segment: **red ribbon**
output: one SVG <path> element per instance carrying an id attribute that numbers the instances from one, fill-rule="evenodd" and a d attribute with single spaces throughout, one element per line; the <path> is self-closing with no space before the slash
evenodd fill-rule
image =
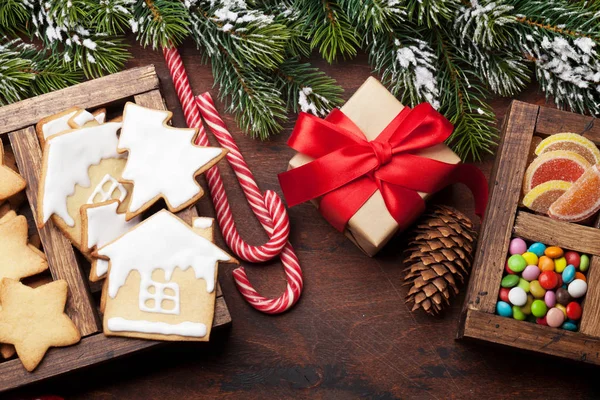
<path id="1" fill-rule="evenodd" d="M 405 107 L 373 141 L 367 141 L 362 131 L 339 109 L 334 109 L 324 120 L 306 113 L 301 113 L 287 144 L 297 151 L 315 159 L 310 163 L 280 174 L 279 179 L 282 190 L 290 207 L 321 196 L 319 211 L 336 229 L 343 231 L 348 221 L 375 192 L 379 189 L 391 215 L 404 230 L 425 209 L 425 204 L 418 192 L 433 193 L 450 184 L 458 182 L 465 183 L 474 194 L 477 215 L 482 216 L 487 202 L 487 182 L 481 171 L 471 165 L 446 163 L 414 154 L 419 151 L 443 142 L 452 134 L 453 125 L 426 102 L 412 109 Z"/>

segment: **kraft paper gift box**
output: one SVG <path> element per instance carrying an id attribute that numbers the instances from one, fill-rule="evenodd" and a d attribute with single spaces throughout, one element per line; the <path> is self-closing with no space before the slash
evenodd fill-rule
<path id="1" fill-rule="evenodd" d="M 368 140 L 374 140 L 384 129 L 400 112 L 405 107 L 376 79 L 370 76 L 363 84 L 341 108 L 344 114 L 352 120 L 362 131 Z M 370 256 L 374 255 L 398 232 L 399 226 L 387 209 L 381 193 L 377 190 L 349 220 L 343 233 L 366 254 Z M 461 160 L 451 149 L 444 144 L 438 144 L 414 154 L 451 164 L 458 164 Z M 308 163 L 313 160 L 311 157 L 298 153 L 289 162 L 288 169 L 293 169 Z M 420 196 L 425 200 L 432 194 L 419 192 Z M 315 199 L 312 203 L 317 207 L 319 202 Z"/>

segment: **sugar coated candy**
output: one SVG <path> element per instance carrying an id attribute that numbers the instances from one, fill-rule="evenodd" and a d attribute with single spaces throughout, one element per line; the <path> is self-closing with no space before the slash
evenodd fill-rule
<path id="1" fill-rule="evenodd" d="M 556 180 L 571 182 L 576 182 L 591 165 L 585 158 L 578 154 L 570 151 L 560 150 L 556 150 L 540 154 L 528 167 L 525 174 L 523 188 L 525 194 L 528 194 L 532 189 L 541 184 L 549 181 Z"/>
<path id="2" fill-rule="evenodd" d="M 547 152 L 558 150 L 562 150 L 574 152 L 582 156 L 591 164 L 595 164 L 600 162 L 600 152 L 594 143 L 590 140 L 581 135 L 574 133 L 558 133 L 547 137 L 538 144 L 534 151 L 537 156 Z"/>
<path id="3" fill-rule="evenodd" d="M 599 165 L 597 164 L 590 168 L 559 198 L 551 205 L 548 211 L 548 215 L 552 218 L 569 222 L 577 222 L 582 221 L 596 213 L 600 208 L 600 172 Z"/>

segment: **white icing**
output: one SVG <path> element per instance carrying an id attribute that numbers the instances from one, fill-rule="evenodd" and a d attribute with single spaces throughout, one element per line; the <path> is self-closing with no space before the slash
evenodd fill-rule
<path id="1" fill-rule="evenodd" d="M 159 269 L 165 271 L 165 280 L 169 282 L 176 267 L 185 270 L 191 267 L 194 271 L 196 279 L 205 279 L 208 294 L 213 292 L 215 287 L 215 269 L 218 261 L 226 261 L 231 258 L 216 245 L 192 231 L 184 222 L 166 210 L 161 210 L 116 240 L 97 251 L 100 255 L 109 257 L 111 267 L 108 276 L 108 293 L 110 297 L 114 298 L 132 270 L 137 270 L 143 280 L 151 280 L 153 271 Z"/>
<path id="2" fill-rule="evenodd" d="M 95 265 L 96 275 L 100 278 L 105 275 L 108 271 L 109 263 L 107 260 L 101 259 L 96 259 L 95 261 Z"/>
<path id="3" fill-rule="evenodd" d="M 110 331 L 117 332 L 124 331 L 168 335 L 177 335 L 191 337 L 204 337 L 207 332 L 206 325 L 201 323 L 188 322 L 184 322 L 177 324 L 170 324 L 163 322 L 157 322 L 141 320 L 129 320 L 119 317 L 108 318 L 108 327 Z"/>
<path id="4" fill-rule="evenodd" d="M 117 153 L 117 132 L 122 123 L 107 123 L 102 125 L 82 128 L 50 138 L 47 147 L 48 152 L 43 195 L 42 199 L 43 205 L 43 223 L 47 222 L 51 215 L 55 214 L 64 220 L 67 225 L 74 226 L 74 220 L 67 212 L 67 197 L 73 194 L 75 190 L 75 185 L 89 187 L 91 183 L 88 174 L 88 170 L 91 165 L 97 164 L 103 159 L 124 157 Z"/>
<path id="5" fill-rule="evenodd" d="M 120 194 L 118 198 L 120 202 L 123 202 L 128 193 L 124 186 L 120 182 L 114 178 L 110 174 L 106 174 L 99 184 L 96 187 L 88 199 L 86 204 L 93 204 L 95 198 L 99 193 L 100 199 L 96 202 L 102 202 L 107 201 L 113 198 L 113 193 L 118 189 Z M 104 183 L 111 182 L 111 185 L 108 191 L 103 190 Z"/>
<path id="6" fill-rule="evenodd" d="M 81 127 L 87 123 L 93 121 L 95 118 L 92 114 L 85 110 L 83 110 L 73 118 L 73 122 L 79 126 L 80 127 Z M 69 127 L 68 129 L 73 129 Z"/>
<path id="7" fill-rule="evenodd" d="M 139 301 L 139 309 L 142 311 L 166 314 L 173 314 L 178 315 L 180 312 L 180 298 L 179 285 L 174 282 L 161 283 L 152 280 L 142 279 L 140 284 Z M 163 300 L 170 300 L 174 302 L 174 307 L 171 309 L 167 309 L 163 308 L 162 303 Z M 165 293 L 165 289 L 171 289 L 174 293 L 174 295 L 169 295 Z M 146 303 L 147 300 L 152 300 L 153 305 L 149 307 Z M 153 288 L 153 293 L 150 292 L 150 288 Z"/>
<path id="8" fill-rule="evenodd" d="M 198 217 L 194 219 L 193 223 L 193 227 L 199 229 L 206 229 L 212 227 L 213 223 L 213 219 L 212 218 L 204 217 Z"/>
<path id="9" fill-rule="evenodd" d="M 51 136 L 68 130 L 73 129 L 68 125 L 68 121 L 78 112 L 74 111 L 58 118 L 49 121 L 42 125 L 42 131 L 44 139 L 46 139 Z"/>
<path id="10" fill-rule="evenodd" d="M 195 135 L 195 129 L 179 129 L 167 127 L 163 124 L 170 114 L 164 111 L 148 109 L 132 103 L 127 103 L 124 114 L 123 126 L 119 141 L 119 149 L 129 149 L 128 161 L 122 175 L 123 178 L 134 182 L 134 186 L 129 207 L 129 212 L 135 212 L 158 195 L 164 195 L 170 205 L 175 208 L 183 205 L 199 193 L 200 189 L 194 177 L 196 173 L 201 167 L 217 157 L 222 153 L 220 148 L 194 146 L 192 142 Z"/>
<path id="11" fill-rule="evenodd" d="M 93 117 L 99 124 L 103 124 L 104 123 L 106 118 L 106 114 L 104 113 L 99 113 Z"/>
<path id="12" fill-rule="evenodd" d="M 127 222 L 125 218 L 125 214 L 118 214 L 117 211 L 119 204 L 118 202 L 111 202 L 110 204 L 94 207 L 86 208 L 87 226 L 87 247 L 91 249 L 95 246 L 99 248 L 111 242 L 127 232 L 141 221 L 141 217 L 136 217 Z"/>

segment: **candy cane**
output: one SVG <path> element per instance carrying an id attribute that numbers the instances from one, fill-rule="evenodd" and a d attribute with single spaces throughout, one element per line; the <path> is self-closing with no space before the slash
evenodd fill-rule
<path id="1" fill-rule="evenodd" d="M 197 145 L 209 146 L 207 134 L 201 122 L 200 111 L 221 145 L 229 150 L 227 157 L 250 204 L 252 210 L 269 236 L 269 241 L 261 246 L 250 246 L 242 240 L 236 228 L 218 168 L 214 167 L 206 172 L 207 180 L 219 223 L 228 246 L 242 259 L 252 262 L 264 262 L 279 255 L 285 271 L 287 283 L 286 291 L 279 298 L 270 299 L 262 296 L 251 286 L 243 266 L 234 270 L 233 274 L 236 285 L 244 298 L 256 309 L 265 313 L 274 314 L 286 311 L 298 301 L 303 287 L 302 271 L 297 257 L 288 239 L 290 229 L 289 220 L 282 201 L 274 191 L 266 191 L 263 196 L 237 145 L 219 115 L 209 94 L 205 93 L 194 101 L 193 94 L 178 51 L 174 47 L 163 51 L 181 103 L 188 126 L 198 128 Z"/>

